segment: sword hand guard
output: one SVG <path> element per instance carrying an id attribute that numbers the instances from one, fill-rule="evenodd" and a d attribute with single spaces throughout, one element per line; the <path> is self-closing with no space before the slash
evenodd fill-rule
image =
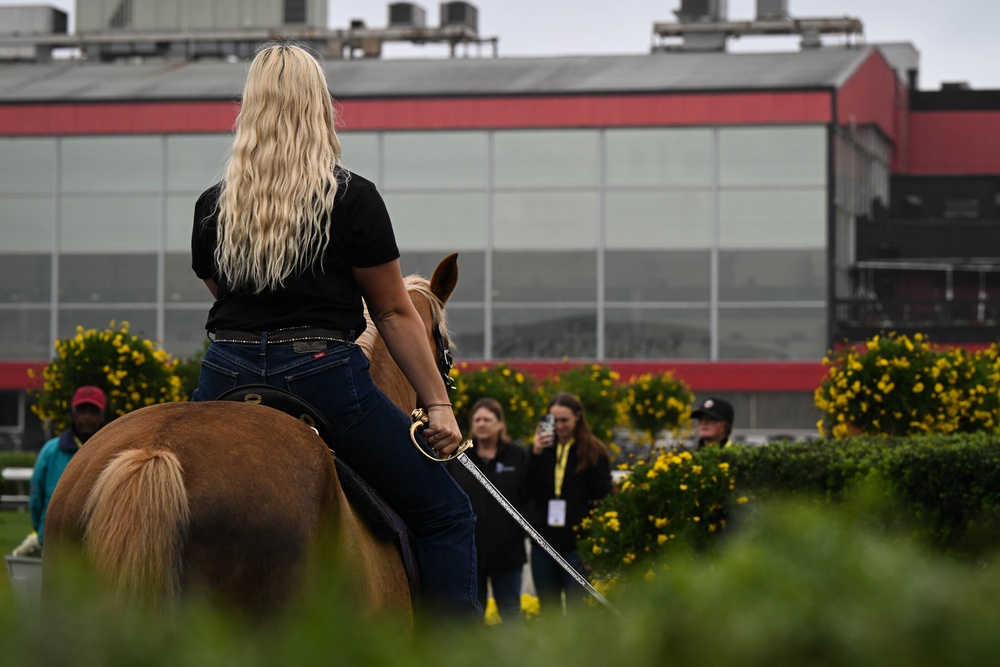
<path id="1" fill-rule="evenodd" d="M 420 453 L 430 460 L 439 463 L 443 463 L 452 460 L 456 458 L 472 447 L 472 439 L 465 439 L 452 454 L 445 456 L 439 456 L 436 450 L 431 449 L 431 453 L 427 452 L 428 448 L 417 439 L 417 431 L 426 427 L 429 423 L 429 418 L 422 408 L 417 408 L 411 412 L 411 419 L 414 421 L 410 428 L 410 434 L 411 440 Z"/>

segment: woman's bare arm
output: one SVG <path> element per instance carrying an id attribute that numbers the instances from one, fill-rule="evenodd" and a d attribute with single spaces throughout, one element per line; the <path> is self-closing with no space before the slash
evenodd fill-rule
<path id="1" fill-rule="evenodd" d="M 439 451 L 445 454 L 451 453 L 461 441 L 461 434 L 450 405 L 434 405 L 450 401 L 432 353 L 426 342 L 427 338 L 424 324 L 413 305 L 403 282 L 399 262 L 395 260 L 378 266 L 353 269 L 354 276 L 361 289 L 370 314 L 392 357 L 416 391 L 419 399 L 428 409 L 430 422 L 423 432 L 424 437 Z"/>

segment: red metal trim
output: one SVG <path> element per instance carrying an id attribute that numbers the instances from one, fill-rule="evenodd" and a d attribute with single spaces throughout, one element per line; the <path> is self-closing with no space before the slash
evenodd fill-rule
<path id="1" fill-rule="evenodd" d="M 126 103 L 50 104 L 28 104 L 0 105 L 0 135 L 65 135 L 227 132 L 233 127 L 239 107 L 231 102 L 130 102 Z"/>
<path id="2" fill-rule="evenodd" d="M 345 101 L 342 106 L 341 122 L 345 130 L 388 130 L 640 126 L 679 126 L 728 124 L 826 123 L 830 122 L 829 91 L 811 91 L 807 92 L 787 92 L 653 95 L 562 96 L 519 98 L 490 98 L 419 100 L 365 100 Z"/>
<path id="3" fill-rule="evenodd" d="M 43 384 L 42 373 L 48 362 L 44 361 L 26 362 L 0 361 L 0 390 L 15 390 L 40 389 Z M 34 371 L 34 377 L 29 376 L 29 370 Z"/>
<path id="4" fill-rule="evenodd" d="M 633 95 L 603 95 L 413 99 L 349 100 L 338 102 L 341 129 L 348 131 L 630 126 L 677 126 L 725 124 L 829 123 L 831 91 L 795 91 L 787 92 Z M 238 106 L 231 101 L 144 102 L 0 104 L 0 136 L 228 132 L 234 127 Z"/>

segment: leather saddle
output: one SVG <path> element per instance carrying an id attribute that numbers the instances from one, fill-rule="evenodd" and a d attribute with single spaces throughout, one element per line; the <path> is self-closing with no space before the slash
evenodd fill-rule
<path id="1" fill-rule="evenodd" d="M 267 385 L 242 385 L 224 393 L 215 400 L 243 402 L 278 410 L 296 418 L 315 430 L 334 455 L 334 461 L 342 489 L 354 512 L 379 539 L 396 543 L 400 551 L 410 584 L 411 592 L 415 600 L 420 587 L 418 571 L 411 533 L 403 520 L 377 493 L 374 489 L 335 454 L 335 440 L 332 429 L 326 419 L 308 402 L 285 390 Z"/>

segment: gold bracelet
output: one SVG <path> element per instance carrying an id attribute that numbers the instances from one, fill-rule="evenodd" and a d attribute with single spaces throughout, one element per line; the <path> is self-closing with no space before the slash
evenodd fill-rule
<path id="1" fill-rule="evenodd" d="M 435 407 L 439 407 L 443 406 L 452 407 L 452 404 L 449 402 L 439 402 L 435 403 L 431 403 L 426 406 L 429 409 Z"/>

